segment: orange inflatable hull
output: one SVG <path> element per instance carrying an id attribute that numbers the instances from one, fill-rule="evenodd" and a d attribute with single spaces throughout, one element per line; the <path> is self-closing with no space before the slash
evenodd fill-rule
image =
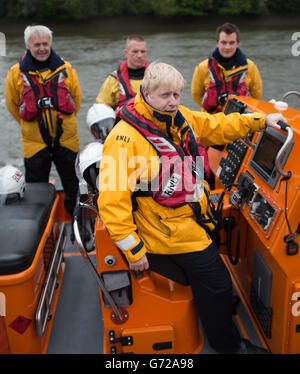
<path id="1" fill-rule="evenodd" d="M 0 275 L 0 353 L 27 354 L 31 354 L 46 353 L 57 302 L 64 272 L 63 253 L 64 239 L 66 234 L 64 224 L 61 218 L 65 219 L 66 215 L 60 218 L 59 214 L 62 209 L 60 205 L 63 204 L 60 194 L 57 194 L 49 206 L 51 208 L 43 231 L 36 248 L 34 245 L 31 250 L 33 259 L 30 264 L 23 271 Z M 41 203 L 33 204 L 31 207 L 38 207 L 37 212 Z M 5 272 L 5 267 L 1 267 L 1 271 Z M 1 243 L 2 247 L 5 247 L 6 243 Z M 26 220 L 23 225 L 27 225 Z M 14 230 L 18 230 L 17 226 Z M 26 205 L 24 209 L 26 212 Z"/>

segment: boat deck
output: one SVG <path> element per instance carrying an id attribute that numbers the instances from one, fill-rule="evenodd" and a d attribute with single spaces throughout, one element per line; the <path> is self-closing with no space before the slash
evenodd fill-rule
<path id="1" fill-rule="evenodd" d="M 47 352 L 49 354 L 100 354 L 103 350 L 103 327 L 99 296 L 98 286 L 95 279 L 93 278 L 76 245 L 69 240 L 65 249 L 65 270 L 55 316 L 54 319 Z M 96 260 L 96 256 L 91 252 L 91 258 Z M 68 228 L 70 231 L 70 224 Z"/>
<path id="2" fill-rule="evenodd" d="M 81 256 L 76 244 L 72 244 L 69 239 L 65 249 L 65 270 L 55 316 L 53 322 L 52 330 L 47 351 L 48 354 L 101 354 L 103 351 L 103 325 L 98 286 L 96 281 L 91 274 L 84 260 Z M 259 346 L 263 346 L 258 334 L 244 305 L 241 301 L 237 308 L 237 314 L 234 318 L 243 337 L 250 339 L 252 343 Z M 207 343 L 205 336 L 204 339 L 204 344 L 200 354 L 214 354 L 215 352 Z M 90 257 L 96 263 L 96 257 L 94 252 L 90 252 Z M 68 225 L 68 239 L 70 236 L 70 225 Z"/>

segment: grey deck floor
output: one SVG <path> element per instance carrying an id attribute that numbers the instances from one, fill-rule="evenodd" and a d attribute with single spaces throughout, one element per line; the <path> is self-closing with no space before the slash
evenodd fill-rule
<path id="1" fill-rule="evenodd" d="M 84 260 L 81 256 L 76 246 L 69 242 L 65 250 L 65 270 L 53 325 L 47 352 L 49 354 L 98 354 L 102 353 L 103 347 L 103 327 L 98 288 L 96 281 L 92 276 Z M 96 262 L 96 256 L 91 254 L 91 259 Z"/>

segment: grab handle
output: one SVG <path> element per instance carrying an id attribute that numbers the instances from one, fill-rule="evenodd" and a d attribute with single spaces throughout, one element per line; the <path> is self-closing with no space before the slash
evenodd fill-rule
<path id="1" fill-rule="evenodd" d="M 284 101 L 288 96 L 293 95 L 298 96 L 296 97 L 300 98 L 300 93 L 297 91 L 289 91 L 287 92 L 282 96 L 281 101 Z"/>
<path id="2" fill-rule="evenodd" d="M 293 131 L 291 127 L 286 123 L 282 121 L 278 121 L 278 123 L 277 123 L 281 128 L 283 130 L 287 132 L 287 136 L 285 141 L 281 148 L 277 154 L 275 161 L 275 165 L 280 174 L 285 178 L 288 179 L 292 176 L 290 171 L 286 172 L 285 173 L 281 167 L 281 161 L 285 153 L 292 142 L 293 136 Z"/>

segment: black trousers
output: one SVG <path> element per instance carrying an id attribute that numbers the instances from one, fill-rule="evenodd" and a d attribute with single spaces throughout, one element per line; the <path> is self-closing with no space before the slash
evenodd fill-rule
<path id="1" fill-rule="evenodd" d="M 232 314 L 232 282 L 229 273 L 220 256 L 216 245 L 213 242 L 208 248 L 203 251 L 174 255 L 171 255 L 172 260 L 180 267 L 184 270 L 189 280 L 197 308 L 206 335 L 211 347 L 218 351 L 228 350 L 236 348 L 241 340 L 241 337 L 233 321 Z"/>
<path id="2" fill-rule="evenodd" d="M 62 185 L 64 189 L 65 198 L 64 203 L 66 209 L 72 216 L 76 201 L 78 186 L 78 180 L 75 171 L 75 161 L 78 154 L 64 147 L 57 146 L 50 149 L 49 147 L 43 149 L 30 158 L 24 158 L 25 174 L 25 179 L 27 183 L 48 182 L 52 163 L 52 160 L 60 177 Z"/>

